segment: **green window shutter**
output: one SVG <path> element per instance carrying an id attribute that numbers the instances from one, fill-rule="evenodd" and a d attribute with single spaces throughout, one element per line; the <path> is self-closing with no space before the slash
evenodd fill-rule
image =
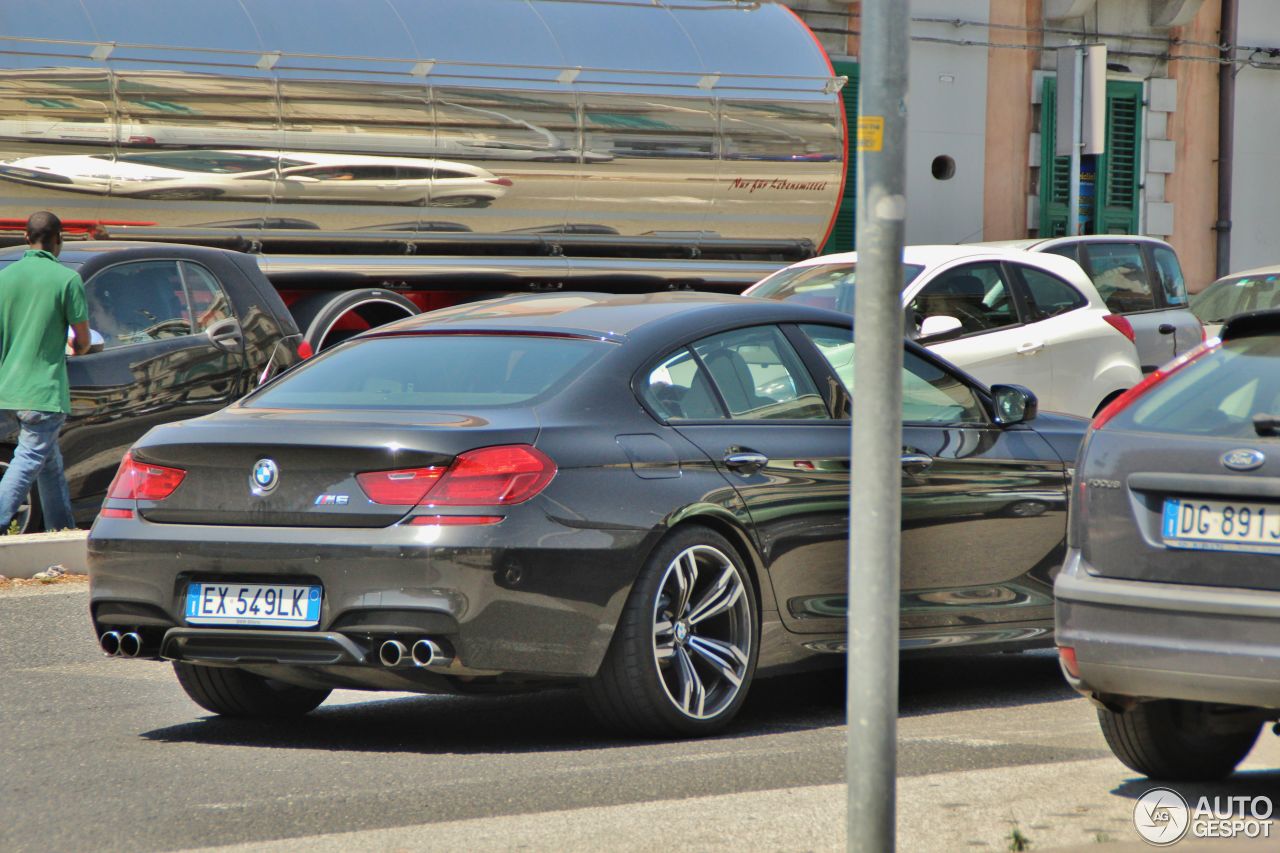
<path id="1" fill-rule="evenodd" d="M 1069 211 L 1070 157 L 1054 157 L 1056 126 L 1056 79 L 1047 76 L 1043 82 L 1041 114 L 1041 164 L 1040 215 L 1039 234 L 1043 237 L 1065 235 Z"/>
<path id="2" fill-rule="evenodd" d="M 856 154 L 857 112 L 859 85 L 859 64 L 854 62 L 832 62 L 836 76 L 846 76 L 850 79 L 841 93 L 847 126 L 846 180 L 832 232 L 821 250 L 822 254 L 849 251 L 855 248 L 857 179 L 856 168 Z"/>
<path id="3" fill-rule="evenodd" d="M 1082 173 L 1095 172 L 1093 202 L 1099 205 L 1095 215 L 1089 194 L 1082 190 L 1082 215 L 1086 221 L 1085 233 L 1137 233 L 1140 190 L 1140 163 L 1142 83 L 1130 81 L 1107 81 L 1106 153 L 1095 158 L 1082 157 Z M 1049 77 L 1044 80 L 1041 117 L 1040 237 L 1058 236 L 1066 234 L 1069 203 L 1070 157 L 1054 157 L 1054 138 L 1056 131 L 1056 79 Z"/>
<path id="4" fill-rule="evenodd" d="M 1126 81 L 1109 81 L 1107 88 L 1106 154 L 1099 164 L 1098 198 L 1101 202 L 1097 229 L 1099 233 L 1137 233 L 1139 226 L 1141 119 L 1142 111 L 1142 83 Z"/>

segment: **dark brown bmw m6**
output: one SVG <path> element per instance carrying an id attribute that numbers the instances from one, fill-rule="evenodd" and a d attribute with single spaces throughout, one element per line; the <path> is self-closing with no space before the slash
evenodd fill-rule
<path id="1" fill-rule="evenodd" d="M 445 692 L 579 682 L 602 719 L 624 730 L 661 735 L 703 735 L 730 721 L 754 678 L 825 659 L 839 665 L 845 642 L 850 393 L 855 349 L 848 316 L 800 305 L 708 294 L 563 294 L 507 298 L 422 315 L 365 333 L 302 364 L 218 414 L 155 428 L 131 448 L 89 539 L 93 623 L 108 654 L 173 661 L 182 686 L 203 707 L 227 715 L 283 716 L 311 711 L 335 688 Z M 1036 411 L 1034 395 L 1013 385 L 987 389 L 912 343 L 904 343 L 902 644 L 909 649 L 1000 649 L 1052 643 L 1051 573 L 1063 557 L 1067 473 L 1086 422 Z M 857 399 L 857 416 L 876 417 L 876 400 Z"/>

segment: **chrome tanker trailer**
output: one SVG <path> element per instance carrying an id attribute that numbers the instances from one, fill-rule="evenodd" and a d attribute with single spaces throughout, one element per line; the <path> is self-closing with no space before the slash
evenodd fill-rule
<path id="1" fill-rule="evenodd" d="M 779 266 L 813 254 L 830 232 L 844 181 L 846 149 L 839 80 L 807 26 L 779 3 L 726 0 L 169 0 L 31 0 L 0 7 L 0 241 L 20 242 L 23 218 L 34 209 L 52 209 L 77 234 L 98 238 L 194 243 L 253 252 L 316 349 L 361 327 L 487 294 L 532 289 L 741 288 Z"/>

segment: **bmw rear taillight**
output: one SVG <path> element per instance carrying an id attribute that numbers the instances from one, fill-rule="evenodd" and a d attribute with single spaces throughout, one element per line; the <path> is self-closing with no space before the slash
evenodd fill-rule
<path id="1" fill-rule="evenodd" d="M 1132 325 L 1126 317 L 1116 314 L 1108 314 L 1103 317 L 1104 320 L 1122 334 L 1132 343 L 1136 343 L 1136 336 Z"/>
<path id="2" fill-rule="evenodd" d="M 518 504 L 528 500 L 543 490 L 558 472 L 555 463 L 546 455 L 529 445 L 509 445 L 477 449 L 460 454 L 424 503 L 433 506 L 504 506 Z"/>
<path id="3" fill-rule="evenodd" d="M 557 472 L 556 464 L 543 453 L 528 445 L 508 445 L 476 449 L 459 454 L 451 465 L 364 473 L 357 475 L 357 480 L 371 501 L 381 504 L 430 506 L 509 506 L 527 501 L 543 490 Z"/>
<path id="4" fill-rule="evenodd" d="M 361 473 L 356 478 L 361 488 L 373 503 L 386 505 L 417 505 L 437 483 L 446 470 L 442 465 L 430 467 Z"/>
<path id="5" fill-rule="evenodd" d="M 1216 340 L 1204 343 L 1148 375 L 1140 382 L 1120 395 L 1095 416 L 1091 424 L 1091 429 L 1100 430 L 1111 420 L 1143 396 L 1153 388 L 1169 378 L 1185 367 L 1218 347 L 1221 342 Z"/>
<path id="6" fill-rule="evenodd" d="M 186 474 L 185 470 L 141 462 L 133 458 L 131 453 L 126 453 L 119 469 L 108 490 L 107 499 L 158 501 L 167 498 L 178 488 Z"/>

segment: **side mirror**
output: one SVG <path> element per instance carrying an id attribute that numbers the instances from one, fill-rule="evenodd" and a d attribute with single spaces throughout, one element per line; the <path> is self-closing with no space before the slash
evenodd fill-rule
<path id="1" fill-rule="evenodd" d="M 211 343 L 220 350 L 227 352 L 238 352 L 243 349 L 243 333 L 239 322 L 233 318 L 226 318 L 215 323 L 209 327 L 206 333 Z"/>
<path id="2" fill-rule="evenodd" d="M 919 333 L 919 338 L 927 338 L 951 333 L 963 329 L 962 324 L 960 320 L 954 317 L 942 315 L 927 316 L 921 323 Z"/>
<path id="3" fill-rule="evenodd" d="M 1020 385 L 995 385 L 990 388 L 994 404 L 994 419 L 999 426 L 1007 426 L 1026 422 L 1035 418 L 1038 411 L 1038 400 L 1032 391 Z"/>

